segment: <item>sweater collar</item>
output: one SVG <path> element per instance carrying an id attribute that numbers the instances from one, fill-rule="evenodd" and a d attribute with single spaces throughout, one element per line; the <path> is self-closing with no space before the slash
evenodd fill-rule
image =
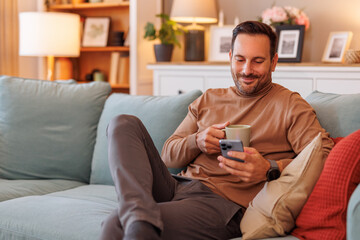
<path id="1" fill-rule="evenodd" d="M 250 98 L 255 97 L 261 96 L 265 95 L 272 89 L 273 85 L 272 81 L 270 81 L 259 91 L 255 93 L 251 94 L 244 94 L 239 91 L 236 86 L 232 86 L 231 88 L 233 92 L 234 92 L 238 95 L 242 97 Z"/>

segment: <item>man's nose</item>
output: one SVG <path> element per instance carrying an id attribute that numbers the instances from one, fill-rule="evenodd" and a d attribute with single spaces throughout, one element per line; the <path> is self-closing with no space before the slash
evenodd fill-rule
<path id="1" fill-rule="evenodd" d="M 252 73 L 252 67 L 251 62 L 246 62 L 244 66 L 243 67 L 243 72 L 242 70 L 243 74 L 248 75 Z"/>

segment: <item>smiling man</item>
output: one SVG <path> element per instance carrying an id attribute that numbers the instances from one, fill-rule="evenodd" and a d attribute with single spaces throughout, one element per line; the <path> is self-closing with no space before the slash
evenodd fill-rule
<path id="1" fill-rule="evenodd" d="M 267 182 L 274 180 L 284 168 L 293 160 L 318 133 L 322 132 L 324 158 L 333 146 L 332 140 L 320 125 L 312 108 L 300 95 L 272 82 L 271 76 L 276 66 L 278 57 L 275 51 L 277 37 L 268 25 L 258 22 L 245 22 L 240 24 L 233 30 L 232 47 L 230 53 L 231 71 L 235 86 L 225 89 L 209 89 L 189 106 L 188 114 L 174 133 L 165 143 L 160 158 L 145 128 L 138 119 L 132 116 L 120 116 L 112 120 L 108 128 L 109 152 L 109 162 L 119 201 L 119 207 L 104 224 L 102 239 L 227 239 L 241 235 L 240 224 L 243 214 L 250 202 Z M 251 125 L 250 147 L 245 147 L 243 152 L 232 152 L 232 156 L 245 160 L 244 163 L 224 158 L 220 154 L 219 140 L 226 137 L 222 129 L 231 123 Z M 166 167 L 179 168 L 187 167 L 177 176 L 171 176 Z M 276 170 L 278 174 L 267 174 Z"/>
<path id="2" fill-rule="evenodd" d="M 229 54 L 231 63 L 231 73 L 237 88 L 243 95 L 250 95 L 258 92 L 267 85 L 271 84 L 271 72 L 275 71 L 278 57 L 275 51 L 276 36 L 271 36 L 256 34 L 251 35 L 247 34 L 240 34 L 232 40 L 232 48 Z"/>

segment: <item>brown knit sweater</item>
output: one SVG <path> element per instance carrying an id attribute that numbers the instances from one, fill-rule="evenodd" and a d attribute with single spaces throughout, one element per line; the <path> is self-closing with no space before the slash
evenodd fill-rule
<path id="1" fill-rule="evenodd" d="M 305 148 L 318 133 L 322 131 L 324 158 L 328 155 L 332 147 L 333 143 L 328 134 L 320 125 L 313 109 L 301 96 L 277 84 L 271 83 L 259 92 L 251 96 L 244 96 L 234 87 L 226 89 L 209 89 L 189 106 L 188 114 L 171 137 L 165 142 L 162 152 L 162 159 L 168 167 L 178 168 L 188 166 L 180 175 L 200 180 L 216 193 L 240 205 L 247 207 L 249 203 L 261 189 L 264 185 L 264 181 L 259 182 L 245 183 L 236 176 L 230 174 L 219 167 L 217 157 L 220 153 L 211 155 L 201 152 L 196 143 L 196 134 L 210 126 L 228 121 L 232 124 L 246 124 L 251 125 L 251 132 L 250 147 L 256 148 L 265 158 L 277 160 L 280 166 L 284 167 Z"/>

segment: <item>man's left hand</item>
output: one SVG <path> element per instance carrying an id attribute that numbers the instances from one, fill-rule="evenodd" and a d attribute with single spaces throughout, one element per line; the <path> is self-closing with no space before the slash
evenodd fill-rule
<path id="1" fill-rule="evenodd" d="M 219 166 L 227 171 L 232 174 L 240 177 L 242 181 L 247 182 L 257 182 L 266 180 L 266 174 L 270 167 L 269 161 L 264 158 L 255 148 L 244 147 L 244 152 L 240 152 L 232 151 L 228 152 L 229 156 L 241 159 L 246 162 L 239 162 L 234 160 L 228 159 L 222 156 L 218 156 Z"/>

